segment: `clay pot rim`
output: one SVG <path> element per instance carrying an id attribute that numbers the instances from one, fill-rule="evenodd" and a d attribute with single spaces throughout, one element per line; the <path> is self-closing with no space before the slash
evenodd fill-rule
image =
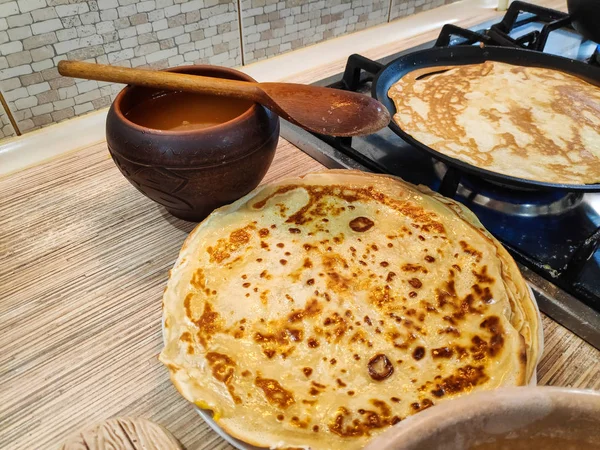
<path id="1" fill-rule="evenodd" d="M 134 89 L 140 89 L 136 86 L 128 85 L 120 91 L 113 102 L 113 111 L 118 119 L 135 129 L 144 133 L 165 136 L 201 136 L 215 132 L 226 132 L 231 129 L 238 126 L 243 122 L 249 119 L 258 112 L 259 105 L 255 102 L 242 114 L 226 122 L 208 127 L 194 130 L 178 130 L 176 131 L 156 129 L 142 126 L 128 119 L 123 113 L 121 109 L 121 101 Z M 209 65 L 186 65 L 163 69 L 164 71 L 177 72 L 188 70 L 204 70 L 225 73 L 232 75 L 237 79 L 241 79 L 243 81 L 256 82 L 256 80 L 248 75 L 237 70 L 221 66 Z"/>
<path id="2" fill-rule="evenodd" d="M 555 409 L 565 413 L 570 411 L 583 413 L 589 411 L 600 412 L 600 392 L 590 389 L 577 389 L 569 387 L 547 386 L 520 386 L 518 387 L 504 387 L 494 390 L 471 393 L 446 401 L 408 417 L 367 444 L 364 450 L 388 450 L 397 449 L 400 442 L 403 449 L 422 449 L 423 440 L 434 433 L 465 424 L 476 418 L 483 418 L 500 423 L 503 415 L 507 423 L 523 409 L 536 413 L 545 411 L 546 405 L 550 403 Z"/>

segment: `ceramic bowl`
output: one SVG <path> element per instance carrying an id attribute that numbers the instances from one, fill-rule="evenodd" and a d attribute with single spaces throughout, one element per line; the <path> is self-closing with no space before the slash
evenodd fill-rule
<path id="1" fill-rule="evenodd" d="M 447 401 L 407 418 L 370 443 L 364 450 L 555 450 L 588 450 L 600 448 L 600 392 L 550 387 L 519 387 L 478 393 Z"/>
<path id="2" fill-rule="evenodd" d="M 134 106 L 164 92 L 141 87 L 127 86 L 117 96 L 108 113 L 106 127 L 106 136 L 110 154 L 123 175 L 142 193 L 163 206 L 174 216 L 188 221 L 200 221 L 216 208 L 234 201 L 251 191 L 258 185 L 266 173 L 273 159 L 279 136 L 279 118 L 261 105 L 253 104 L 242 114 L 227 122 L 207 128 L 183 131 L 166 131 L 143 127 L 127 119 L 126 114 Z M 251 77 L 233 69 L 213 66 L 184 66 L 167 70 L 175 72 L 249 81 L 254 81 Z M 236 101 L 222 97 L 219 101 Z"/>

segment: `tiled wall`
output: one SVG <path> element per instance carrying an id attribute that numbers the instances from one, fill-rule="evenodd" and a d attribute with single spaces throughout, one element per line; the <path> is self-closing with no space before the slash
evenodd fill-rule
<path id="1" fill-rule="evenodd" d="M 359 0 L 348 1 L 336 0 L 331 1 L 317 0 L 306 1 L 296 0 L 242 0 L 242 7 L 244 48 L 246 63 L 253 62 L 281 53 L 381 23 L 387 22 L 390 6 L 389 0 L 381 1 Z"/>
<path id="2" fill-rule="evenodd" d="M 0 0 L 0 88 L 22 133 L 108 106 L 123 86 L 114 84 L 60 77 L 55 66 L 61 59 L 80 60 L 133 67 L 162 68 L 186 64 L 209 64 L 232 66 L 251 63 L 268 57 L 453 1 L 448 0 L 203 0 Z M 15 135 L 4 110 L 0 110 L 0 138 Z"/>
<path id="3" fill-rule="evenodd" d="M 390 20 L 396 19 L 441 6 L 445 4 L 452 3 L 452 1 L 444 0 L 392 0 L 390 15 Z"/>

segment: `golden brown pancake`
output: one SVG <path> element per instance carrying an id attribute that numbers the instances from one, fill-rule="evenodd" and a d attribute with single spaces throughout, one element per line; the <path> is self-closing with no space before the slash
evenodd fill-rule
<path id="1" fill-rule="evenodd" d="M 515 177 L 552 183 L 581 184 L 600 183 L 600 88 L 573 76 L 551 69 L 518 66 L 489 61 L 481 64 L 446 67 L 432 67 L 408 73 L 390 88 L 388 95 L 394 101 L 397 112 L 393 118 L 401 129 L 432 149 L 480 168 Z"/>
<path id="2" fill-rule="evenodd" d="M 214 412 L 216 422 L 233 436 L 254 445 L 274 448 L 361 449 L 370 439 L 406 417 L 435 404 L 469 392 L 525 384 L 531 377 L 538 355 L 538 318 L 528 289 L 512 258 L 466 208 L 425 188 L 416 187 L 393 177 L 350 171 L 328 171 L 261 187 L 229 206 L 216 210 L 189 235 L 172 272 L 164 297 L 164 349 L 159 359 L 170 369 L 172 381 L 186 399 Z"/>

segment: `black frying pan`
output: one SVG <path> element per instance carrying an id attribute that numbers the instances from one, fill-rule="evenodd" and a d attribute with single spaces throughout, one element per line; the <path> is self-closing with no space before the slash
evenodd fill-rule
<path id="1" fill-rule="evenodd" d="M 484 62 L 488 60 L 518 65 L 548 68 L 562 71 L 576 76 L 600 87 L 600 68 L 581 62 L 545 53 L 515 48 L 487 46 L 466 46 L 436 47 L 408 54 L 400 57 L 391 62 L 378 73 L 373 82 L 372 95 L 384 105 L 393 116 L 396 111 L 393 101 L 388 97 L 389 88 L 406 74 L 414 70 L 438 66 L 475 64 Z M 417 148 L 429 153 L 435 158 L 442 161 L 449 166 L 457 168 L 464 172 L 511 186 L 523 188 L 547 190 L 556 189 L 572 191 L 600 191 L 600 184 L 581 185 L 550 183 L 513 177 L 477 167 L 439 152 L 418 141 L 404 131 L 392 120 L 389 127 L 403 139 Z"/>

